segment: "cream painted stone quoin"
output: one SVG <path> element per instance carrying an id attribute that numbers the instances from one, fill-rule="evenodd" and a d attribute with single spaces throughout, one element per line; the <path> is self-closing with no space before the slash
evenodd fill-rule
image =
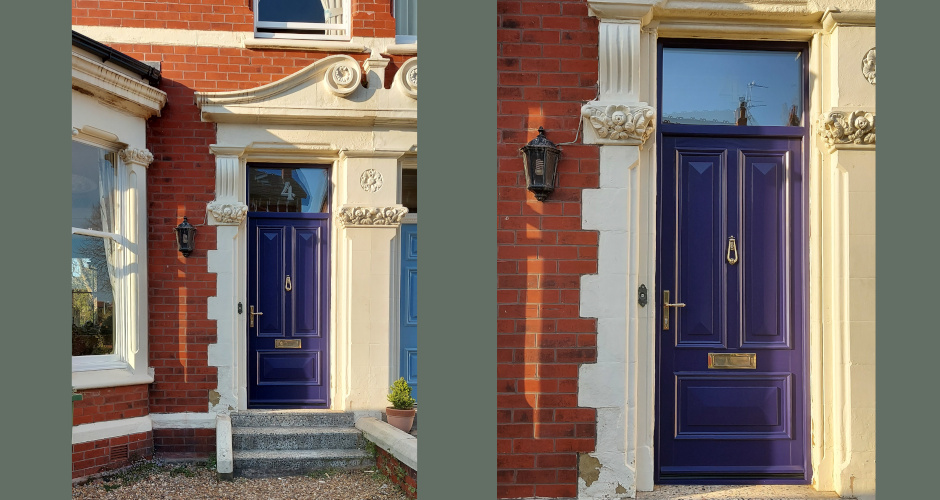
<path id="1" fill-rule="evenodd" d="M 600 145 L 600 188 L 583 190 L 582 228 L 599 231 L 598 274 L 582 276 L 580 315 L 597 318 L 597 363 L 582 365 L 579 376 L 579 406 L 597 408 L 596 451 L 580 456 L 579 499 L 628 498 L 653 489 L 655 402 L 656 313 L 659 294 L 655 288 L 657 162 L 657 44 L 660 39 L 688 38 L 802 42 L 808 44 L 810 92 L 805 108 L 810 119 L 806 151 L 808 260 L 805 292 L 807 316 L 812 484 L 817 489 L 865 499 L 875 499 L 874 235 L 875 173 L 874 135 L 875 89 L 874 80 L 875 0 L 769 1 L 588 0 L 589 14 L 599 20 L 598 98 L 583 105 L 581 115 L 585 144 Z M 645 283 L 652 299 L 646 307 L 637 304 L 637 289 Z"/>
<path id="2" fill-rule="evenodd" d="M 218 387 L 213 395 L 210 413 L 224 413 L 247 408 L 247 353 L 245 316 L 237 314 L 238 303 L 247 303 L 247 233 L 246 179 L 248 162 L 330 165 L 331 202 L 329 330 L 330 340 L 330 397 L 332 409 L 378 412 L 387 405 L 385 398 L 389 382 L 398 371 L 397 338 L 398 333 L 397 274 L 399 223 L 407 210 L 400 204 L 399 185 L 401 161 L 412 162 L 417 152 L 417 87 L 406 87 L 396 81 L 386 90 L 383 73 L 389 61 L 374 51 L 361 67 L 351 56 L 330 55 L 279 81 L 250 90 L 229 92 L 195 93 L 203 120 L 218 123 L 217 144 L 211 148 L 216 158 L 216 198 L 208 205 L 209 223 L 217 226 L 217 249 L 209 252 L 209 270 L 217 274 L 217 296 L 209 298 L 209 318 L 217 320 L 218 342 L 209 346 L 209 365 L 218 367 Z M 416 68 L 417 58 L 412 58 L 399 69 L 399 74 Z M 357 218 L 353 214 L 370 214 L 374 217 Z M 368 85 L 359 84 L 364 72 Z"/>

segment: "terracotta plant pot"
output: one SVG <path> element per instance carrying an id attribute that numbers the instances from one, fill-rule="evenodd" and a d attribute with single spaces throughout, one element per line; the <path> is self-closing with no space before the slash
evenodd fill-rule
<path id="1" fill-rule="evenodd" d="M 389 424 L 407 433 L 411 431 L 416 411 L 415 409 L 403 410 L 395 409 L 391 407 L 386 407 L 386 413 L 387 419 Z"/>

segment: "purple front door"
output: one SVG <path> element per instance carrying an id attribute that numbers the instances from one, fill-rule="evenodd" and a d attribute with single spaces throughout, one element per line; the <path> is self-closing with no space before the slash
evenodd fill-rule
<path id="1" fill-rule="evenodd" d="M 299 165 L 249 164 L 248 195 L 248 301 L 244 316 L 248 334 L 248 407 L 253 408 L 329 408 L 329 263 L 330 185 L 328 169 L 321 166 Z"/>
<path id="2" fill-rule="evenodd" d="M 658 296 L 650 303 L 656 306 L 658 331 L 655 478 L 659 483 L 809 483 L 804 323 L 804 253 L 802 137 L 753 137 L 670 135 L 665 129 L 662 134 L 659 203 Z"/>

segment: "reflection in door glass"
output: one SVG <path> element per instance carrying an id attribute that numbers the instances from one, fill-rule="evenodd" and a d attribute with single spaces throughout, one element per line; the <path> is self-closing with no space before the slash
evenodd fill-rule
<path id="1" fill-rule="evenodd" d="M 248 203 L 249 211 L 260 212 L 324 213 L 329 211 L 329 199 L 328 194 L 329 184 L 328 171 L 324 168 L 291 168 L 249 167 Z"/>
<path id="2" fill-rule="evenodd" d="M 802 125 L 802 53 L 796 51 L 727 50 L 665 47 L 662 53 L 662 123 L 706 125 L 792 126 Z"/>

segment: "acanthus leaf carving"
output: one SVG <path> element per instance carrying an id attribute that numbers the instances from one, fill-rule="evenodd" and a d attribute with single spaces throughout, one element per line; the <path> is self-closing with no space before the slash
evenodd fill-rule
<path id="1" fill-rule="evenodd" d="M 643 144 L 654 131 L 655 123 L 655 109 L 649 106 L 641 105 L 632 106 L 615 104 L 609 105 L 596 105 L 588 104 L 582 107 L 582 116 L 592 127 L 598 138 L 610 141 L 624 141 L 624 143 L 636 143 Z"/>
<path id="2" fill-rule="evenodd" d="M 151 152 L 146 149 L 124 149 L 119 151 L 120 159 L 126 164 L 137 164 L 146 167 L 150 165 L 154 158 Z"/>
<path id="3" fill-rule="evenodd" d="M 240 202 L 234 202 L 226 203 L 214 201 L 209 204 L 207 208 L 219 224 L 240 224 L 245 218 L 248 212 L 248 206 Z"/>
<path id="4" fill-rule="evenodd" d="M 408 208 L 401 206 L 379 207 L 349 206 L 345 206 L 340 208 L 337 214 L 338 219 L 342 226 L 346 227 L 355 226 L 392 226 L 399 225 L 404 215 L 408 212 Z"/>
<path id="5" fill-rule="evenodd" d="M 837 147 L 841 145 L 874 145 L 876 140 L 875 125 L 875 114 L 859 110 L 850 113 L 839 111 L 832 111 L 821 116 L 819 120 L 819 133 L 830 147 Z"/>

